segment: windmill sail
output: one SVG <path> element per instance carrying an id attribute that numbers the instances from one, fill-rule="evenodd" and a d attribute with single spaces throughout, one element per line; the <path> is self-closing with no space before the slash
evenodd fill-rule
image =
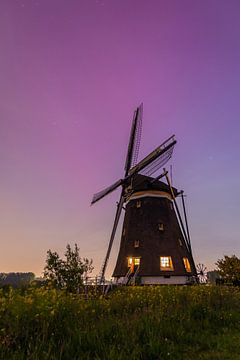
<path id="1" fill-rule="evenodd" d="M 171 146 L 167 151 L 162 154 L 157 158 L 154 160 L 141 171 L 140 172 L 141 174 L 150 176 L 154 174 L 157 170 L 165 165 L 172 156 L 174 146 Z"/>
<path id="2" fill-rule="evenodd" d="M 157 166 L 157 161 L 153 167 L 155 169 L 159 169 L 162 166 L 168 161 L 172 154 L 173 148 L 176 143 L 176 140 L 174 139 L 174 135 L 173 135 L 163 143 L 142 160 L 134 167 L 129 171 L 130 176 L 131 175 L 141 172 L 149 166 L 153 164 L 153 162 L 159 160 L 159 164 Z M 157 170 L 154 170 L 152 173 L 156 171 Z"/>
<path id="3" fill-rule="evenodd" d="M 132 157 L 131 168 L 137 164 L 138 156 L 139 152 L 140 144 L 142 130 L 142 126 L 143 108 L 143 104 L 141 104 L 138 109 L 138 111 L 136 123 L 136 128 L 135 132 L 133 150 Z"/>
<path id="4" fill-rule="evenodd" d="M 95 194 L 94 195 L 92 200 L 91 205 L 95 203 L 104 197 L 108 194 L 114 191 L 117 187 L 121 185 L 123 181 L 121 178 L 120 180 L 119 180 L 110 186 Z"/>
<path id="5" fill-rule="evenodd" d="M 125 165 L 125 176 L 127 176 L 129 172 L 130 168 L 131 168 L 136 164 L 138 156 L 140 143 L 141 136 L 142 122 L 143 108 L 143 104 L 141 104 L 136 110 L 134 113 L 131 130 L 129 142 L 127 155 Z"/>
<path id="6" fill-rule="evenodd" d="M 107 251 L 100 274 L 100 283 L 103 282 L 107 265 L 109 259 L 112 246 L 121 214 L 122 208 L 125 200 L 124 195 L 124 183 L 127 181 L 130 168 L 137 162 L 138 155 L 140 143 L 142 122 L 143 104 L 142 104 L 135 110 L 134 114 L 130 136 L 125 166 L 125 179 L 123 180 L 121 179 L 114 183 L 114 184 L 98 193 L 93 196 L 92 204 L 96 202 L 122 185 L 122 191 L 119 203 L 118 204 L 113 227 L 109 242 Z"/>
<path id="7" fill-rule="evenodd" d="M 94 195 L 91 204 L 95 203 L 116 189 L 121 185 L 123 185 L 135 174 L 139 173 L 150 176 L 155 172 L 161 167 L 166 164 L 167 161 L 171 158 L 174 146 L 176 142 L 173 135 L 159 146 L 147 156 L 136 165 L 130 169 L 124 179 L 119 180 L 110 186 L 95 194 Z M 124 169 L 127 171 L 127 168 Z"/>
<path id="8" fill-rule="evenodd" d="M 120 179 L 110 186 L 95 194 L 94 195 L 91 202 L 91 205 L 95 203 L 107 195 L 112 192 L 121 185 L 123 185 L 126 179 L 127 181 L 128 177 L 128 174 L 130 169 L 136 164 L 138 156 L 141 136 L 142 122 L 143 108 L 143 104 L 142 104 L 135 110 L 132 124 L 127 155 L 125 165 L 125 178 L 124 180 Z"/>

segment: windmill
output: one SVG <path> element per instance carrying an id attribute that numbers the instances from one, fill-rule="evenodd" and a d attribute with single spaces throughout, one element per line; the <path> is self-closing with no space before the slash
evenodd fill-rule
<path id="1" fill-rule="evenodd" d="M 122 210 L 124 208 L 125 212 L 120 247 L 116 265 L 113 275 L 117 282 L 126 283 L 133 283 L 137 280 L 143 283 L 187 283 L 191 279 L 196 277 L 196 270 L 192 254 L 190 239 L 185 209 L 183 191 L 179 192 L 172 186 L 166 170 L 156 177 L 151 177 L 171 158 L 176 141 L 174 135 L 166 140 L 142 160 L 137 163 L 141 136 L 143 109 L 142 103 L 134 113 L 124 171 L 124 176 L 113 184 L 94 195 L 91 204 L 95 203 L 121 186 L 121 192 L 106 255 L 100 273 L 100 284 L 104 281 L 106 269 Z M 185 225 L 184 225 L 176 200 L 180 194 L 184 208 Z M 167 183 L 160 181 L 164 176 Z"/>
<path id="2" fill-rule="evenodd" d="M 196 265 L 197 274 L 198 278 L 200 284 L 206 284 L 207 282 L 207 268 L 204 264 L 200 263 Z"/>

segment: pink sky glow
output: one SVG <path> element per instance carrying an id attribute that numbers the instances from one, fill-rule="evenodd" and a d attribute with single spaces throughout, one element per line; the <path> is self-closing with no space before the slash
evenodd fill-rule
<path id="1" fill-rule="evenodd" d="M 239 164 L 240 72 L 240 2 L 233 0 L 181 0 L 95 0 L 1 0 L 0 5 L 0 162 L 1 169 L 0 182 L 0 272 L 33 271 L 38 275 L 42 273 L 48 248 L 63 254 L 67 243 L 77 243 L 83 257 L 93 258 L 96 275 L 100 269 L 106 250 L 119 193 L 114 193 L 90 208 L 92 194 L 122 177 L 133 111 L 140 103 L 144 103 L 143 131 L 140 152 L 140 159 L 172 134 L 176 134 L 177 143 L 172 161 L 174 185 L 187 193 L 187 209 L 195 259 L 212 269 L 216 260 L 224 255 L 239 254 L 239 213 L 240 193 L 239 188 L 240 168 Z M 119 235 L 116 240 L 107 273 L 111 275 L 117 254 L 119 241 Z"/>

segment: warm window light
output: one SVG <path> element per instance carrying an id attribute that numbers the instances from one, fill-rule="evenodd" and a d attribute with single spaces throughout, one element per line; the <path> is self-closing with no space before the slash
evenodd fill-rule
<path id="1" fill-rule="evenodd" d="M 140 258 L 134 258 L 134 265 L 138 266 L 139 264 L 140 266 Z"/>
<path id="2" fill-rule="evenodd" d="M 133 261 L 134 260 L 130 257 L 129 259 L 128 257 L 128 266 L 130 267 L 132 265 Z"/>
<path id="3" fill-rule="evenodd" d="M 191 268 L 188 258 L 183 258 L 183 262 L 186 270 L 187 272 L 191 272 Z"/>
<path id="4" fill-rule="evenodd" d="M 140 265 L 140 258 L 135 258 L 129 257 L 128 260 L 128 267 L 136 266 Z"/>
<path id="5" fill-rule="evenodd" d="M 160 257 L 160 269 L 166 271 L 170 271 L 174 270 L 172 260 L 170 256 L 166 256 L 164 257 Z"/>

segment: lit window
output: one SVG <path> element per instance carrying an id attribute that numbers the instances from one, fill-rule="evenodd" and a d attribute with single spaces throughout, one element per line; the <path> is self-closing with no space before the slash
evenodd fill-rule
<path id="1" fill-rule="evenodd" d="M 125 236 L 126 230 L 125 232 L 125 228 L 123 228 L 123 232 L 122 235 Z"/>
<path id="2" fill-rule="evenodd" d="M 137 248 L 139 247 L 139 240 L 135 240 L 134 243 L 134 247 Z"/>
<path id="3" fill-rule="evenodd" d="M 140 266 L 140 258 L 134 258 L 134 265 L 138 266 L 139 264 Z"/>
<path id="4" fill-rule="evenodd" d="M 160 257 L 160 269 L 164 271 L 172 271 L 174 270 L 172 260 L 170 256 L 166 256 L 164 257 Z"/>
<path id="5" fill-rule="evenodd" d="M 135 258 L 129 257 L 128 260 L 128 267 L 132 267 L 140 265 L 140 258 Z"/>
<path id="6" fill-rule="evenodd" d="M 183 258 L 183 262 L 186 270 L 187 272 L 191 272 L 191 268 L 188 258 Z"/>
<path id="7" fill-rule="evenodd" d="M 133 264 L 133 260 L 130 256 L 130 258 L 128 258 L 128 267 L 129 267 Z"/>
<path id="8" fill-rule="evenodd" d="M 141 207 L 141 201 L 139 199 L 136 203 L 136 207 L 139 208 Z"/>
<path id="9" fill-rule="evenodd" d="M 184 246 L 183 245 L 182 241 L 179 237 L 178 241 L 180 246 Z"/>
<path id="10" fill-rule="evenodd" d="M 159 231 L 163 231 L 164 229 L 164 224 L 163 223 L 159 223 L 158 226 Z"/>

